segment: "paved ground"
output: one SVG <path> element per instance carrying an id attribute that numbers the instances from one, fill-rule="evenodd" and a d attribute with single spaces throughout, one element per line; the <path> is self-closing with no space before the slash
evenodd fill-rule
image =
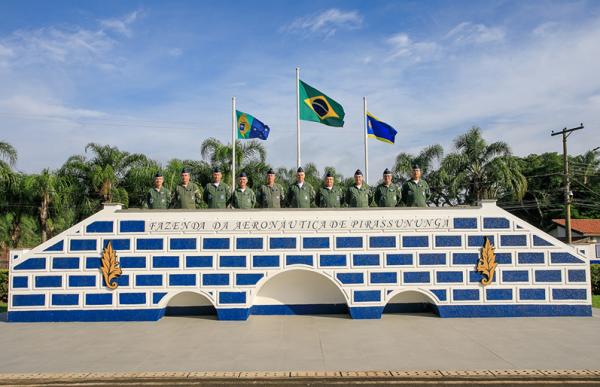
<path id="1" fill-rule="evenodd" d="M 0 322 L 0 373 L 43 372 L 193 371 L 360 370 L 414 370 L 541 369 L 598 369 L 600 364 L 600 310 L 595 309 L 593 318 L 442 319 L 427 315 L 386 315 L 380 320 L 352 320 L 344 316 L 252 316 L 247 322 L 228 322 L 202 318 L 169 317 L 157 322 L 129 323 L 55 323 L 29 324 Z"/>

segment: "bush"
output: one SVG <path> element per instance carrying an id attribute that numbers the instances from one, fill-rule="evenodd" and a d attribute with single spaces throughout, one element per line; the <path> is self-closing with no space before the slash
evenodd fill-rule
<path id="1" fill-rule="evenodd" d="M 596 295 L 600 295 L 600 264 L 593 264 L 590 271 L 591 273 L 591 280 L 592 294 Z"/>
<path id="2" fill-rule="evenodd" d="M 8 299 L 8 270 L 0 270 L 0 302 L 3 303 L 7 303 Z"/>

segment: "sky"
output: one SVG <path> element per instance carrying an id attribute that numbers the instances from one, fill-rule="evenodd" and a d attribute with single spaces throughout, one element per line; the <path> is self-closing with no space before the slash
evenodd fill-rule
<path id="1" fill-rule="evenodd" d="M 163 163 L 172 158 L 199 159 L 201 142 L 210 136 L 229 143 L 231 138 L 231 98 L 235 95 L 238 109 L 253 115 L 271 127 L 270 138 L 264 143 L 271 166 L 296 167 L 296 125 L 295 70 L 299 65 L 301 79 L 341 103 L 347 113 L 343 129 L 302 121 L 302 163 L 314 162 L 320 168 L 331 165 L 347 176 L 364 167 L 362 98 L 366 95 L 370 112 L 398 130 L 394 146 L 369 139 L 369 171 L 373 182 L 401 151 L 415 154 L 428 145 L 441 144 L 447 153 L 453 152 L 453 140 L 473 126 L 481 127 L 486 141 L 507 141 L 516 155 L 563 151 L 560 137 L 550 137 L 551 131 L 584 123 L 585 128 L 569 137 L 569 153 L 581 153 L 600 145 L 600 2 L 596 1 L 306 1 L 49 1 L 5 0 L 0 3 L 0 140 L 11 144 L 18 150 L 17 170 L 36 173 L 44 168 L 59 168 L 70 155 L 82 154 L 88 142 L 114 145 L 125 151 L 142 153 Z"/>

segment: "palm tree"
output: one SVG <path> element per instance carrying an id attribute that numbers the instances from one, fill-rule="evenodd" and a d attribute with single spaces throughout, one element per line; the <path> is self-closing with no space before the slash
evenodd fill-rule
<path id="1" fill-rule="evenodd" d="M 577 173 L 575 174 L 583 177 L 583 185 L 588 185 L 591 177 L 597 174 L 600 166 L 600 159 L 598 159 L 599 151 L 597 147 L 596 149 L 588 151 L 582 155 L 579 155 L 574 158 L 573 166 Z"/>
<path id="2" fill-rule="evenodd" d="M 9 184 L 13 176 L 12 175 L 12 168 L 15 164 L 17 160 L 17 151 L 13 146 L 8 143 L 4 142 L 0 142 L 0 183 Z"/>
<path id="3" fill-rule="evenodd" d="M 396 175 L 404 179 L 408 179 L 411 175 L 413 164 L 418 164 L 425 178 L 433 166 L 433 162 L 442 158 L 444 152 L 441 145 L 436 144 L 424 148 L 418 155 L 414 155 L 406 153 L 401 153 L 397 155 L 393 170 Z"/>
<path id="4" fill-rule="evenodd" d="M 39 205 L 38 212 L 38 220 L 40 229 L 41 243 L 47 240 L 52 229 L 52 220 L 55 216 L 60 217 L 67 209 L 62 207 L 69 202 L 68 180 L 63 178 L 54 172 L 45 169 L 38 175 L 34 175 L 32 185 L 32 194 L 34 202 Z"/>
<path id="5" fill-rule="evenodd" d="M 268 169 L 268 165 L 266 165 L 266 150 L 263 144 L 253 140 L 251 141 L 236 141 L 236 171 L 251 171 L 260 174 L 264 174 Z M 205 140 L 201 146 L 201 154 L 203 159 L 214 167 L 219 167 L 222 171 L 224 180 L 228 183 L 231 181 L 232 153 L 231 144 L 223 144 L 217 139 L 212 137 Z M 251 176 L 253 181 L 261 177 L 259 176 Z"/>

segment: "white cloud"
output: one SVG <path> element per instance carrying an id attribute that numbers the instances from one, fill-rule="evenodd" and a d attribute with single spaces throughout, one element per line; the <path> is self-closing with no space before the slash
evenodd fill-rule
<path id="1" fill-rule="evenodd" d="M 130 25 L 134 23 L 141 15 L 141 11 L 134 11 L 122 17 L 118 18 L 105 19 L 100 21 L 101 26 L 108 30 L 111 30 L 115 32 L 123 35 L 127 37 L 132 37 L 132 31 Z"/>
<path id="2" fill-rule="evenodd" d="M 173 47 L 175 48 L 171 48 L 168 52 L 169 55 L 173 57 L 178 57 L 182 55 L 183 54 L 183 50 L 181 48 Z"/>
<path id="3" fill-rule="evenodd" d="M 17 95 L 4 99 L 0 100 L 0 111 L 10 112 L 9 115 L 20 116 L 30 118 L 34 117 L 47 118 L 80 119 L 81 118 L 100 118 L 107 115 L 102 112 L 92 110 L 76 108 L 72 108 L 64 105 L 59 102 L 23 95 Z"/>
<path id="4" fill-rule="evenodd" d="M 501 27 L 488 27 L 482 24 L 474 24 L 470 22 L 464 22 L 459 24 L 446 34 L 445 38 L 450 40 L 457 44 L 467 45 L 468 44 L 481 44 L 499 42 L 504 40 L 506 33 Z"/>
<path id="5" fill-rule="evenodd" d="M 296 19 L 285 27 L 284 30 L 290 32 L 307 32 L 313 34 L 323 35 L 327 37 L 332 36 L 336 33 L 338 29 L 344 29 L 348 30 L 357 29 L 362 26 L 363 18 L 357 11 L 345 11 L 334 8 L 324 11 L 319 14 L 302 17 Z"/>
<path id="6" fill-rule="evenodd" d="M 388 57 L 388 60 L 399 59 L 397 58 L 407 59 L 415 63 L 431 60 L 437 57 L 440 51 L 440 48 L 437 43 L 429 41 L 415 42 L 405 33 L 398 33 L 387 39 L 387 43 L 391 47 L 391 51 Z"/>

